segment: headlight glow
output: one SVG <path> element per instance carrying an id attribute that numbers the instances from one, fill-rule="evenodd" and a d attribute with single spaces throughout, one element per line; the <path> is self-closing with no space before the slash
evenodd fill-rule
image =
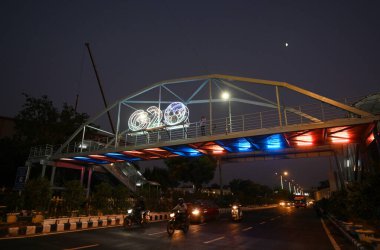
<path id="1" fill-rule="evenodd" d="M 200 213 L 199 209 L 194 209 L 192 212 L 193 215 L 199 215 L 199 211 Z"/>
<path id="2" fill-rule="evenodd" d="M 231 208 L 235 209 L 239 208 L 235 205 Z"/>

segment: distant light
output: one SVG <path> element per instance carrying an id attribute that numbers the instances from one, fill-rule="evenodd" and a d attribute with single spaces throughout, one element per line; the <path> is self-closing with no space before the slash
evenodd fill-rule
<path id="1" fill-rule="evenodd" d="M 63 160 L 72 161 L 75 159 L 67 158 L 61 158 L 59 159 L 65 161 Z"/>
<path id="2" fill-rule="evenodd" d="M 227 100 L 231 97 L 230 96 L 229 92 L 223 92 L 221 96 L 223 100 Z"/>
<path id="3" fill-rule="evenodd" d="M 88 145 L 86 144 L 79 144 L 78 147 L 83 149 L 87 149 Z"/>
<path id="4" fill-rule="evenodd" d="M 288 176 L 288 172 L 286 170 L 283 174 L 286 176 L 287 174 Z"/>
<path id="5" fill-rule="evenodd" d="M 349 137 L 350 137 L 347 131 L 341 131 L 343 132 L 338 132 L 333 134 L 331 137 L 332 144 L 333 143 L 346 143 L 350 142 Z"/>
<path id="6" fill-rule="evenodd" d="M 281 136 L 278 134 L 276 134 L 271 136 L 266 139 L 267 149 L 278 149 L 282 147 L 282 143 Z"/>
<path id="7" fill-rule="evenodd" d="M 286 42 L 285 45 L 287 47 L 290 45 Z"/>
<path id="8" fill-rule="evenodd" d="M 368 137 L 366 141 L 368 143 L 366 144 L 370 144 L 373 140 L 374 141 L 375 138 L 373 133 L 371 133 Z"/>
<path id="9" fill-rule="evenodd" d="M 296 142 L 297 146 L 309 146 L 313 145 L 313 137 L 310 135 L 300 135 L 302 136 L 297 136 L 296 138 Z"/>
<path id="10" fill-rule="evenodd" d="M 212 150 L 213 154 L 222 154 L 225 152 L 221 150 L 213 150 L 213 152 Z"/>

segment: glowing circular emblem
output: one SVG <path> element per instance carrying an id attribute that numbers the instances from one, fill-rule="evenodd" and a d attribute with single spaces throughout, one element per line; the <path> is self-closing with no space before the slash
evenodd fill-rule
<path id="1" fill-rule="evenodd" d="M 136 131 L 141 130 L 146 128 L 150 122 L 150 119 L 147 112 L 143 110 L 137 110 L 130 116 L 128 122 L 128 126 L 132 131 Z"/>
<path id="2" fill-rule="evenodd" d="M 173 102 L 165 109 L 164 114 L 164 121 L 167 125 L 171 126 L 176 125 L 184 121 L 188 118 L 189 114 L 189 111 L 187 107 L 183 103 L 179 102 Z"/>

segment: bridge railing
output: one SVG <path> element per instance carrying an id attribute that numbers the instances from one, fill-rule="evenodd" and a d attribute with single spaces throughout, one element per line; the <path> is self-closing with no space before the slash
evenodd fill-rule
<path id="1" fill-rule="evenodd" d="M 180 128 L 171 130 L 163 128 L 160 130 L 156 130 L 148 132 L 132 133 L 128 133 L 118 137 L 119 141 L 116 145 L 112 136 L 105 136 L 96 140 L 87 139 L 83 141 L 72 141 L 62 150 L 62 154 L 68 153 L 91 152 L 99 150 L 118 147 L 150 145 L 165 141 L 173 141 L 212 135 L 219 135 L 237 132 L 267 128 L 265 129 L 290 125 L 297 125 L 308 124 L 318 122 L 323 122 L 336 119 L 351 117 L 348 112 L 331 105 L 323 103 L 314 104 L 292 107 L 282 107 L 279 114 L 278 109 L 239 115 L 231 115 L 231 122 L 229 117 L 219 118 L 208 121 L 205 127 L 205 134 L 203 134 L 199 122 L 190 123 Z M 56 147 L 33 147 L 30 153 L 30 157 L 35 157 L 52 154 Z"/>

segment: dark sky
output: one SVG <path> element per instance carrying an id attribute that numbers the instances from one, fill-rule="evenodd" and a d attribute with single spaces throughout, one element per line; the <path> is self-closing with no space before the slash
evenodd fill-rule
<path id="1" fill-rule="evenodd" d="M 59 108 L 64 101 L 74 105 L 76 94 L 80 95 L 78 111 L 94 115 L 103 109 L 101 97 L 84 43 L 90 42 L 108 102 L 112 103 L 118 99 L 161 80 L 214 73 L 225 74 L 288 82 L 330 98 L 341 99 L 346 97 L 361 96 L 380 91 L 379 73 L 380 69 L 380 1 L 241 1 L 237 0 L 231 1 L 162 1 L 158 0 L 146 1 L 141 0 L 131 1 L 96 0 L 80 1 L 30 1 L 6 0 L 0 2 L 0 79 L 1 83 L 0 106 L 0 116 L 14 116 L 20 109 L 24 99 L 20 93 L 24 92 L 36 97 L 47 94 Z M 298 177 L 306 185 L 313 185 L 326 178 L 325 170 L 313 175 L 309 174 L 308 178 Z M 276 161 L 276 165 L 299 165 L 299 171 L 311 160 L 288 163 Z M 263 167 L 267 171 L 269 163 L 256 163 L 256 171 Z M 321 159 L 315 162 L 329 162 Z"/>

